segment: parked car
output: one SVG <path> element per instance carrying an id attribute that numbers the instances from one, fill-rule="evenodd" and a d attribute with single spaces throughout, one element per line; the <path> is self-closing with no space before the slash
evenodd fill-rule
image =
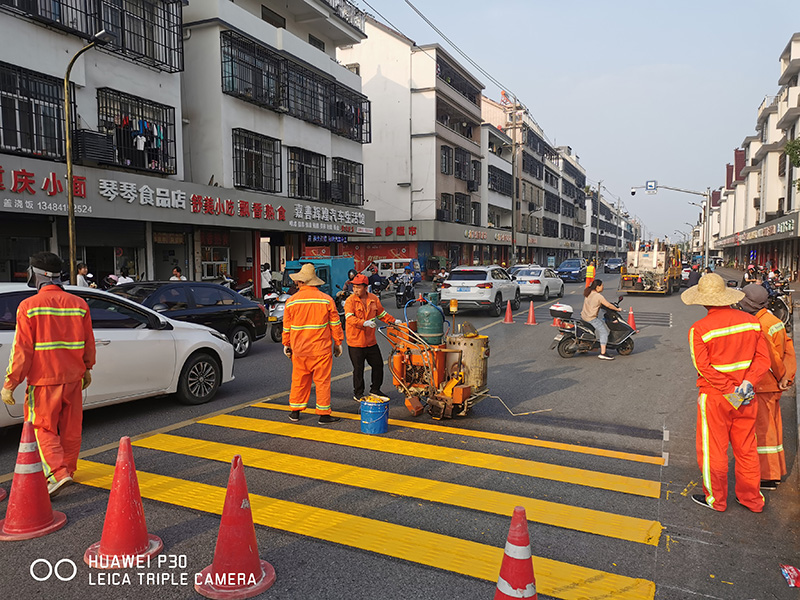
<path id="1" fill-rule="evenodd" d="M 490 316 L 499 316 L 507 301 L 511 301 L 512 309 L 517 310 L 520 305 L 520 289 L 517 281 L 500 266 L 459 266 L 453 269 L 441 288 L 441 305 L 448 314 L 450 299 L 458 299 L 459 310 L 466 309 L 488 309 Z"/>
<path id="2" fill-rule="evenodd" d="M 604 273 L 620 273 L 623 266 L 624 266 L 625 262 L 622 258 L 610 258 L 605 262 L 604 269 Z"/>
<path id="3" fill-rule="evenodd" d="M 582 282 L 586 280 L 586 260 L 582 258 L 571 258 L 563 261 L 556 270 L 557 275 L 564 281 Z"/>
<path id="4" fill-rule="evenodd" d="M 267 316 L 264 306 L 246 298 L 234 291 L 214 283 L 182 281 L 149 281 L 124 284 L 110 288 L 110 292 L 143 305 L 176 320 L 189 322 L 207 326 L 225 335 L 233 346 L 234 355 L 237 359 L 246 356 L 250 351 L 253 342 L 264 337 L 267 332 Z"/>
<path id="5" fill-rule="evenodd" d="M 682 285 L 684 286 L 688 285 L 688 281 L 689 275 L 691 272 L 691 267 L 687 266 L 682 269 L 681 274 Z"/>
<path id="6" fill-rule="evenodd" d="M 531 295 L 542 296 L 545 301 L 549 299 L 552 294 L 563 297 L 564 291 L 564 283 L 551 268 L 527 268 L 517 271 L 516 275 L 520 290 L 521 295 Z"/>
<path id="7" fill-rule="evenodd" d="M 83 298 L 89 304 L 98 358 L 92 373 L 92 383 L 83 393 L 83 410 L 149 397 L 175 393 L 179 401 L 186 404 L 200 404 L 212 401 L 221 384 L 233 380 L 233 348 L 223 335 L 204 326 L 174 321 L 152 310 L 113 294 L 91 288 L 66 286 L 66 290 Z M 34 294 L 34 290 L 21 283 L 1 283 L 0 288 L 0 362 L 8 364 L 15 332 L 17 307 L 22 300 Z M 22 422 L 24 385 L 15 392 L 16 402 L 14 406 L 0 405 L 0 428 Z"/>
<path id="8" fill-rule="evenodd" d="M 411 267 L 414 273 L 415 283 L 421 282 L 422 276 L 419 261 L 415 259 L 407 259 L 379 259 L 374 261 L 378 268 L 378 275 L 383 278 L 388 278 L 403 274 L 406 267 Z M 369 268 L 362 270 L 362 274 L 369 275 Z"/>

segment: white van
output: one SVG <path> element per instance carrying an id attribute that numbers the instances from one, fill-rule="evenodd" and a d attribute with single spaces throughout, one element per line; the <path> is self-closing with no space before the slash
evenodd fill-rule
<path id="1" fill-rule="evenodd" d="M 374 261 L 378 267 L 378 273 L 380 277 L 385 278 L 402 274 L 407 266 L 409 266 L 410 259 L 381 259 Z M 421 279 L 421 275 L 419 263 L 415 258 L 413 261 L 413 268 L 415 272 L 415 280 L 419 281 Z M 365 269 L 365 274 L 369 269 Z"/>

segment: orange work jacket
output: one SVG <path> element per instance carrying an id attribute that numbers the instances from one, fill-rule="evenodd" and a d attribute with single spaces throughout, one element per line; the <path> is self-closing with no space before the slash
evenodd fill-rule
<path id="1" fill-rule="evenodd" d="M 347 341 L 348 346 L 362 348 L 377 345 L 375 328 L 363 326 L 364 321 L 378 319 L 388 324 L 394 323 L 395 319 L 385 311 L 378 297 L 368 292 L 366 298 L 362 299 L 353 294 L 348 297 L 344 305 Z"/>
<path id="2" fill-rule="evenodd" d="M 689 341 L 693 362 L 698 374 L 697 385 L 701 392 L 726 394 L 731 392 L 746 379 L 754 385 L 761 380 L 770 367 L 770 362 L 767 344 L 758 320 L 743 311 L 726 307 L 710 307 L 706 317 L 694 323 L 689 332 Z"/>
<path id="3" fill-rule="evenodd" d="M 304 285 L 287 301 L 284 313 L 282 343 L 291 348 L 295 356 L 321 356 L 332 352 L 331 344 L 332 340 L 337 345 L 341 345 L 344 337 L 339 316 L 332 298 L 313 286 Z"/>
<path id="4" fill-rule="evenodd" d="M 94 366 L 96 353 L 90 313 L 87 303 L 81 298 L 65 291 L 59 285 L 46 285 L 36 294 L 22 301 L 17 309 L 16 330 L 4 386 L 13 390 L 27 378 L 29 385 L 37 386 L 58 385 L 80 381 L 86 371 Z"/>
<path id="5" fill-rule="evenodd" d="M 793 381 L 797 368 L 796 357 L 792 339 L 787 336 L 785 328 L 781 320 L 764 308 L 755 315 L 760 324 L 762 332 L 767 341 L 771 364 L 770 369 L 766 374 L 755 386 L 757 392 L 782 392 L 777 383 L 786 376 Z"/>

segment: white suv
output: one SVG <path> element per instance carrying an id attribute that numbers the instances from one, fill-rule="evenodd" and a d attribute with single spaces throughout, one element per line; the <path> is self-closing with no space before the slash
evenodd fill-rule
<path id="1" fill-rule="evenodd" d="M 457 299 L 459 309 L 488 309 L 490 315 L 495 317 L 500 315 L 509 300 L 514 311 L 520 307 L 520 291 L 519 286 L 514 277 L 509 275 L 505 269 L 497 265 L 490 266 L 459 266 L 452 269 L 446 281 L 442 284 L 440 301 L 443 308 L 449 314 L 450 299 Z"/>

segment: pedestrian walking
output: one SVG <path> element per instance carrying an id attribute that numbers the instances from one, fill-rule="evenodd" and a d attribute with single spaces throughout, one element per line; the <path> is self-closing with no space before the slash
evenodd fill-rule
<path id="1" fill-rule="evenodd" d="M 783 322 L 766 309 L 769 299 L 769 293 L 763 286 L 756 284 L 749 284 L 742 290 L 746 296 L 738 304 L 741 309 L 755 316 L 769 347 L 770 369 L 762 379 L 755 384 L 756 399 L 758 407 L 755 428 L 761 475 L 761 489 L 774 490 L 787 472 L 783 445 L 780 400 L 783 391 L 792 385 L 797 369 L 796 355 L 792 339 L 787 335 Z"/>
<path id="2" fill-rule="evenodd" d="M 587 265 L 586 270 L 586 281 L 585 288 L 589 288 L 592 284 L 595 278 L 595 261 L 591 260 L 589 264 Z"/>
<path id="3" fill-rule="evenodd" d="M 22 301 L 17 309 L 16 328 L 9 364 L 2 391 L 2 400 L 8 405 L 15 405 L 13 391 L 27 379 L 24 409 L 24 420 L 32 422 L 50 495 L 55 496 L 63 487 L 72 484 L 81 444 L 82 414 L 82 390 L 91 385 L 91 370 L 95 363 L 95 344 L 89 307 L 84 300 L 64 290 L 60 278 L 62 260 L 50 252 L 40 252 L 30 258 L 27 285 L 38 290 L 37 294 Z"/>
<path id="4" fill-rule="evenodd" d="M 695 264 L 691 268 L 691 269 L 687 279 L 687 287 L 691 287 L 697 285 L 701 277 L 699 270 L 699 265 Z"/>
<path id="5" fill-rule="evenodd" d="M 289 275 L 299 289 L 286 303 L 283 324 L 283 336 L 284 354 L 292 360 L 292 381 L 289 403 L 291 410 L 289 419 L 295 422 L 299 421 L 301 411 L 305 409 L 309 400 L 312 381 L 316 386 L 316 413 L 319 417 L 319 423 L 332 423 L 340 419 L 331 415 L 331 384 L 332 356 L 337 357 L 342 354 L 343 333 L 339 316 L 333 299 L 316 288 L 325 282 L 317 277 L 313 264 L 308 263 L 303 265 L 300 271 Z"/>
<path id="6" fill-rule="evenodd" d="M 702 473 L 704 493 L 692 495 L 693 501 L 712 510 L 723 511 L 727 508 L 728 470 L 728 445 L 732 446 L 735 463 L 735 489 L 737 501 L 754 512 L 762 512 L 765 500 L 759 490 L 760 470 L 755 430 L 758 405 L 753 400 L 755 395 L 754 382 L 759 382 L 769 369 L 770 362 L 767 345 L 758 320 L 742 311 L 730 307 L 746 297 L 742 291 L 727 287 L 721 276 L 712 273 L 702 278 L 697 285 L 683 292 L 681 299 L 686 305 L 700 305 L 706 307 L 707 315 L 693 324 L 689 331 L 689 344 L 694 365 L 698 373 L 697 384 L 699 389 L 696 445 L 698 462 Z"/>
<path id="7" fill-rule="evenodd" d="M 347 342 L 349 354 L 353 367 L 353 399 L 359 403 L 365 392 L 364 369 L 365 360 L 372 368 L 370 394 L 384 396 L 381 390 L 384 374 L 383 359 L 375 336 L 376 321 L 380 320 L 387 324 L 402 323 L 386 312 L 377 296 L 367 291 L 369 280 L 364 274 L 359 274 L 352 281 L 354 293 L 347 298 L 344 306 Z"/>

